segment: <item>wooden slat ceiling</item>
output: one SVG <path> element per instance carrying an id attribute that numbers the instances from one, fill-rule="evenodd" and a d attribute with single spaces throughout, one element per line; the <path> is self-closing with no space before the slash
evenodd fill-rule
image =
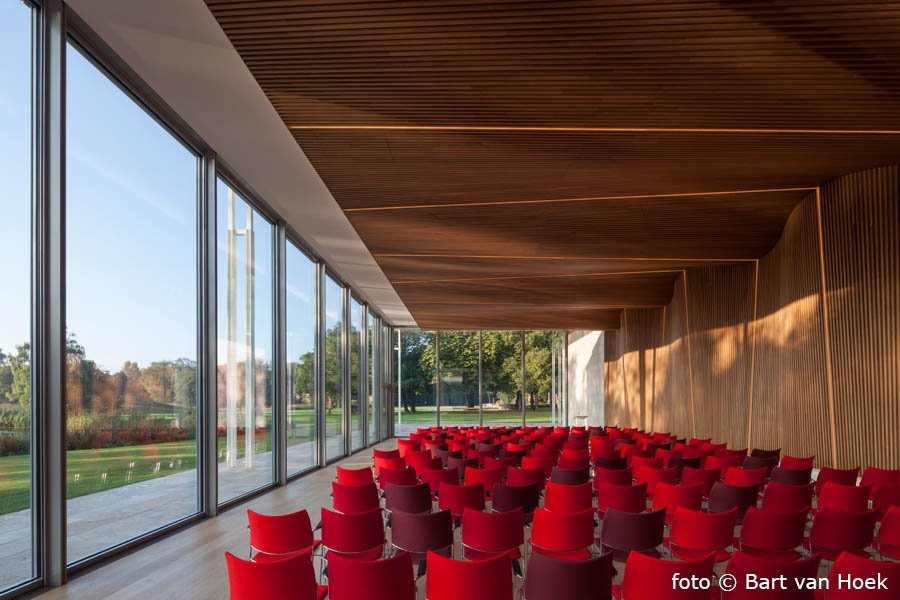
<path id="1" fill-rule="evenodd" d="M 842 174 L 900 161 L 900 8 L 897 2 L 815 1 L 526 1 L 501 3 L 448 1 L 207 1 L 209 7 L 421 327 L 443 329 L 514 328 L 616 328 L 622 307 L 666 305 L 676 274 L 687 267 L 755 260 L 773 248 L 791 211 L 809 190 Z"/>

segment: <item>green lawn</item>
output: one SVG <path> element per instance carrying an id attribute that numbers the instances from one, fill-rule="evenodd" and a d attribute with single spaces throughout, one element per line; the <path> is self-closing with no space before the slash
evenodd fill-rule
<path id="1" fill-rule="evenodd" d="M 416 407 L 416 413 L 402 412 L 395 408 L 394 413 L 395 423 L 400 417 L 402 424 L 419 425 L 434 425 L 437 419 L 435 406 Z M 445 407 L 441 411 L 441 425 L 479 425 L 479 413 L 477 409 L 449 409 Z M 521 415 L 520 411 L 504 410 L 484 410 L 484 425 L 503 424 L 517 425 L 521 423 Z M 535 411 L 526 409 L 526 423 L 547 424 L 551 421 L 551 411 L 549 407 L 540 407 Z"/>

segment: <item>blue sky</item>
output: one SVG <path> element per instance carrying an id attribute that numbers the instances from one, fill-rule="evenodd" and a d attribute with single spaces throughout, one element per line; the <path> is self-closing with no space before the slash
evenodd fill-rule
<path id="1" fill-rule="evenodd" d="M 108 370 L 118 370 L 127 359 L 144 366 L 155 360 L 196 359 L 196 250 L 198 158 L 74 48 L 70 46 L 67 57 L 67 327 L 85 348 L 88 356 Z M 30 13 L 21 3 L 0 1 L 0 57 L 5 85 L 0 88 L 0 178 L 5 187 L 0 203 L 5 225 L 0 244 L 0 346 L 7 353 L 29 338 L 30 292 L 30 120 Z M 314 287 L 312 263 L 298 251 L 288 255 L 288 309 L 290 357 L 312 349 L 314 316 L 311 303 Z M 272 287 L 272 226 L 256 212 L 253 221 L 256 238 L 256 346 L 258 358 L 271 359 Z M 238 269 L 239 308 L 243 306 L 243 243 L 239 238 Z M 219 262 L 224 266 L 224 214 L 219 214 Z M 238 226 L 245 226 L 241 199 L 237 201 Z M 220 182 L 218 207 L 225 207 L 224 184 Z M 242 331 L 244 315 L 239 316 L 238 331 Z"/>

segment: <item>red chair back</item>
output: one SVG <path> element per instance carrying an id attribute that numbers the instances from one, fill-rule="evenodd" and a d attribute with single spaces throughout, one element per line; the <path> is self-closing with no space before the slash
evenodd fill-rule
<path id="1" fill-rule="evenodd" d="M 879 520 L 883 519 L 886 513 L 891 507 L 900 506 L 900 484 L 889 484 L 883 483 L 881 484 L 872 484 L 877 486 L 872 496 L 872 508 L 877 512 Z"/>
<path id="2" fill-rule="evenodd" d="M 374 469 L 376 477 L 380 477 L 382 469 L 387 468 L 397 470 L 401 470 L 406 468 L 406 463 L 404 459 L 397 457 L 384 457 L 374 456 Z"/>
<path id="3" fill-rule="evenodd" d="M 657 483 L 662 482 L 673 484 L 677 483 L 679 476 L 678 469 L 668 469 L 644 467 L 645 468 L 635 468 L 635 480 L 637 484 L 646 483 L 648 496 L 652 498 L 654 494 Z"/>
<path id="4" fill-rule="evenodd" d="M 557 600 L 564 599 L 607 600 L 611 598 L 613 565 L 611 553 L 592 557 L 583 561 L 571 561 L 559 559 L 538 553 L 530 554 L 522 590 L 527 600 Z"/>
<path id="5" fill-rule="evenodd" d="M 601 483 L 597 488 L 598 505 L 597 506 L 598 513 L 602 516 L 608 508 L 613 508 L 621 511 L 637 513 L 642 512 L 646 509 L 647 496 L 647 487 L 646 483 L 630 486 L 622 486 L 611 484 Z"/>
<path id="6" fill-rule="evenodd" d="M 807 522 L 808 509 L 790 513 L 786 513 L 750 508 L 747 512 L 742 523 L 740 539 L 740 550 L 759 558 L 771 560 L 788 562 L 801 557 L 796 549 L 802 546 Z"/>
<path id="7" fill-rule="evenodd" d="M 844 485 L 831 482 L 826 482 L 821 488 L 817 506 L 820 509 L 829 507 L 852 512 L 862 512 L 868 509 L 871 485 L 864 486 Z"/>
<path id="8" fill-rule="evenodd" d="M 726 472 L 724 483 L 735 486 L 742 486 L 761 485 L 768 475 L 768 469 L 764 467 L 752 469 L 747 469 L 739 467 L 730 467 Z"/>
<path id="9" fill-rule="evenodd" d="M 503 466 L 499 466 L 494 468 L 488 468 L 476 469 L 469 467 L 465 470 L 464 484 L 468 486 L 478 483 L 482 483 L 486 491 L 490 491 L 495 483 L 501 481 L 504 470 Z"/>
<path id="10" fill-rule="evenodd" d="M 370 468 L 350 469 L 339 466 L 336 469 L 337 482 L 343 485 L 363 485 L 374 482 L 372 471 Z"/>
<path id="11" fill-rule="evenodd" d="M 802 585 L 798 586 L 797 581 L 804 582 L 816 577 L 821 559 L 821 555 L 815 554 L 807 558 L 793 562 L 775 562 L 742 552 L 736 552 L 728 562 L 725 573 L 735 576 L 738 585 L 731 591 L 722 593 L 723 600 L 755 600 L 761 596 L 776 600 L 815 600 L 815 590 L 807 589 Z M 749 576 L 755 576 L 758 580 L 775 581 L 780 577 L 786 577 L 770 590 L 747 589 L 746 582 Z"/>
<path id="12" fill-rule="evenodd" d="M 859 467 L 848 469 L 836 469 L 828 467 L 822 467 L 819 471 L 816 481 L 815 491 L 817 496 L 820 494 L 822 489 L 826 483 L 838 483 L 844 485 L 852 486 L 856 485 L 857 480 L 859 473 Z"/>
<path id="13" fill-rule="evenodd" d="M 318 600 L 319 596 L 315 572 L 311 559 L 311 550 L 287 555 L 281 558 L 257 562 L 245 561 L 225 551 L 229 583 L 230 600 L 269 600 L 279 598 L 290 598 L 298 600 Z"/>
<path id="14" fill-rule="evenodd" d="M 882 519 L 881 524 L 878 530 L 878 549 L 881 555 L 896 560 L 900 560 L 900 506 L 891 506 L 886 511 Z"/>
<path id="15" fill-rule="evenodd" d="M 702 484 L 698 483 L 687 485 L 677 485 L 660 481 L 657 485 L 653 499 L 653 510 L 665 509 L 666 514 L 665 519 L 666 523 L 671 523 L 677 508 L 681 507 L 696 511 L 700 510 L 702 506 Z"/>
<path id="16" fill-rule="evenodd" d="M 881 485 L 900 485 L 900 469 L 884 469 L 873 467 L 867 467 L 864 471 L 861 478 L 860 486 L 872 485 L 871 496 L 873 500 L 877 492 Z"/>
<path id="17" fill-rule="evenodd" d="M 763 495 L 762 504 L 762 509 L 783 512 L 796 512 L 803 509 L 809 510 L 812 504 L 812 498 L 815 484 L 811 482 L 805 485 L 791 485 L 770 481 L 766 487 Z"/>
<path id="18" fill-rule="evenodd" d="M 802 469 L 791 469 L 783 467 L 774 467 L 770 473 L 770 481 L 783 484 L 804 486 L 810 483 L 812 468 Z"/>
<path id="19" fill-rule="evenodd" d="M 711 594 L 709 589 L 701 589 L 697 586 L 691 587 L 689 582 L 694 578 L 707 580 L 712 577 L 715 560 L 715 553 L 710 553 L 695 560 L 675 561 L 658 559 L 633 551 L 627 558 L 621 590 L 621 598 L 629 600 L 710 600 Z M 686 589 L 672 589 L 676 574 L 688 583 Z"/>
<path id="20" fill-rule="evenodd" d="M 596 491 L 600 483 L 608 483 L 616 485 L 631 485 L 633 478 L 633 472 L 631 466 L 624 469 L 609 469 L 600 467 L 596 467 L 594 471 L 593 482 Z"/>
<path id="21" fill-rule="evenodd" d="M 387 450 L 382 450 L 375 448 L 373 451 L 373 459 L 392 459 L 401 458 L 399 449 Z"/>
<path id="22" fill-rule="evenodd" d="M 865 549 L 871 545 L 875 528 L 877 516 L 874 511 L 859 512 L 850 512 L 832 508 L 824 508 L 815 515 L 809 537 L 810 549 L 814 552 L 821 552 L 826 560 L 834 560 L 843 552 L 865 553 Z"/>
<path id="23" fill-rule="evenodd" d="M 784 455 L 781 459 L 779 466 L 789 469 L 797 470 L 812 469 L 814 465 L 815 455 L 804 457 L 796 457 L 788 455 Z"/>
<path id="24" fill-rule="evenodd" d="M 594 544 L 594 510 L 588 510 L 577 513 L 571 513 L 551 512 L 545 509 L 540 508 L 535 511 L 533 522 L 531 542 L 534 550 L 558 558 L 576 560 L 582 560 L 590 557 L 589 547 Z"/>
<path id="25" fill-rule="evenodd" d="M 485 491 L 484 484 L 480 482 L 475 484 L 461 486 L 449 484 L 443 482 L 439 484 L 438 504 L 441 510 L 448 509 L 454 517 L 461 517 L 465 508 L 471 508 L 476 510 L 483 511 L 485 507 Z"/>
<path id="26" fill-rule="evenodd" d="M 428 483 L 432 494 L 437 494 L 439 489 L 439 484 L 442 482 L 454 485 L 458 485 L 459 481 L 459 471 L 455 468 L 450 469 L 423 469 L 420 474 L 422 482 Z"/>
<path id="27" fill-rule="evenodd" d="M 672 552 L 675 556 L 684 560 L 696 559 L 712 552 L 716 552 L 716 562 L 721 562 L 728 559 L 731 554 L 725 549 L 733 544 L 734 530 L 738 512 L 736 508 L 726 512 L 718 513 L 707 513 L 680 508 L 676 512 L 672 522 L 670 543 Z"/>
<path id="28" fill-rule="evenodd" d="M 739 457 L 728 457 L 708 456 L 703 464 L 704 464 L 704 469 L 718 469 L 720 472 L 720 478 L 724 478 L 729 467 L 736 467 L 742 464 L 743 459 Z"/>
<path id="29" fill-rule="evenodd" d="M 333 552 L 346 555 L 351 558 L 362 560 L 375 560 L 382 556 L 385 539 L 381 509 L 375 509 L 366 513 L 354 514 L 340 514 L 322 507 L 321 514 L 322 544 L 330 555 Z"/>
<path id="30" fill-rule="evenodd" d="M 544 507 L 549 511 L 571 513 L 593 509 L 593 490 L 590 483 L 586 483 L 579 485 L 565 485 L 552 482 L 549 482 L 546 487 Z"/>
<path id="31" fill-rule="evenodd" d="M 509 556 L 501 555 L 479 561 L 458 561 L 429 552 L 427 557 L 426 578 L 426 596 L 428 600 L 513 600 L 512 572 Z"/>
<path id="32" fill-rule="evenodd" d="M 380 499 L 378 494 L 378 490 L 374 482 L 364 485 L 344 485 L 338 482 L 332 482 L 332 497 L 334 510 L 341 513 L 350 514 L 357 514 L 380 508 Z"/>
<path id="33" fill-rule="evenodd" d="M 397 511 L 409 513 L 417 513 L 430 512 L 432 508 L 432 496 L 430 488 L 427 483 L 423 483 L 415 485 L 402 485 L 387 483 L 385 490 L 385 509 L 390 512 Z"/>
<path id="34" fill-rule="evenodd" d="M 249 524 L 250 545 L 253 550 L 267 554 L 285 554 L 312 549 L 314 542 L 311 521 L 306 509 L 283 515 L 264 515 L 248 509 L 247 511 Z"/>
<path id="35" fill-rule="evenodd" d="M 544 490 L 546 481 L 543 468 L 531 469 L 509 467 L 507 471 L 506 485 L 511 486 L 524 486 L 534 484 L 538 485 L 539 490 Z"/>
<path id="36" fill-rule="evenodd" d="M 413 468 L 407 467 L 400 469 L 393 469 L 384 467 L 380 470 L 379 477 L 379 487 L 384 491 L 388 483 L 392 483 L 398 485 L 415 485 L 418 481 L 417 476 Z"/>
<path id="37" fill-rule="evenodd" d="M 522 458 L 520 466 L 523 469 L 535 469 L 540 468 L 544 470 L 546 479 L 550 477 L 554 464 L 554 457 L 548 456 L 526 456 Z"/>
<path id="38" fill-rule="evenodd" d="M 900 563 L 885 562 L 873 560 L 849 553 L 843 553 L 834 562 L 829 574 L 829 587 L 827 593 L 827 600 L 858 600 L 861 596 L 867 600 L 895 600 L 897 596 L 897 590 L 893 587 L 900 579 Z M 849 577 L 861 579 L 887 580 L 886 589 L 858 590 L 846 585 L 840 585 L 841 577 L 845 582 Z"/>
<path id="39" fill-rule="evenodd" d="M 330 556 L 328 562 L 328 600 L 357 600 L 361 598 L 368 600 L 416 600 L 416 589 L 411 558 L 408 553 L 402 552 L 388 558 L 371 561 L 357 561 L 338 555 Z"/>
<path id="40" fill-rule="evenodd" d="M 696 483 L 702 484 L 703 488 L 703 496 L 708 498 L 714 484 L 720 480 L 721 472 L 719 468 L 707 469 L 700 469 L 688 467 L 683 467 L 681 474 L 681 485 L 690 485 Z"/>
<path id="41" fill-rule="evenodd" d="M 515 560 L 521 557 L 520 547 L 524 544 L 524 513 L 520 507 L 507 512 L 494 512 L 488 513 L 467 508 L 463 511 L 462 522 L 462 544 L 465 558 L 472 560 L 483 560 L 498 554 L 507 554 L 511 560 Z"/>

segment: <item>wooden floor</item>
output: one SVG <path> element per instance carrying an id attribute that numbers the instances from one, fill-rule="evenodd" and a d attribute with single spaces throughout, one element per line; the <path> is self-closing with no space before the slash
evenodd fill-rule
<path id="1" fill-rule="evenodd" d="M 224 599 L 228 597 L 227 573 L 223 553 L 229 551 L 244 558 L 248 553 L 248 542 L 246 509 L 250 508 L 265 513 L 284 513 L 304 508 L 309 511 L 314 524 L 318 521 L 318 511 L 323 506 L 330 506 L 330 485 L 336 468 L 332 465 L 226 511 L 217 517 L 197 524 L 87 572 L 76 575 L 65 586 L 40 591 L 28 596 L 45 600 L 68 599 L 90 600 L 105 599 Z M 371 463 L 372 448 L 351 456 L 336 464 L 364 466 Z M 396 447 L 396 441 L 388 441 L 381 446 Z"/>

